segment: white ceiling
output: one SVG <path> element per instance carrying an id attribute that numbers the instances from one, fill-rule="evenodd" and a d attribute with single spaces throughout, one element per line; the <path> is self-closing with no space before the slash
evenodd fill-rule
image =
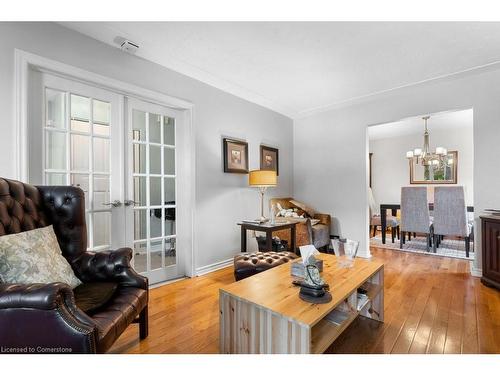
<path id="1" fill-rule="evenodd" d="M 139 44 L 139 56 L 294 118 L 358 98 L 500 61 L 500 23 L 437 23 L 415 22 L 411 23 L 367 22 L 268 22 L 264 23 L 246 22 L 64 22 L 63 25 L 106 43 L 116 46 L 113 40 L 117 37 L 125 37 Z"/>
<path id="2" fill-rule="evenodd" d="M 410 135 L 423 135 L 424 131 L 424 121 L 422 116 L 400 120 L 400 121 L 377 125 L 368 127 L 368 132 L 370 141 L 375 140 L 398 137 Z M 431 114 L 428 123 L 428 129 L 431 136 L 433 131 L 440 130 L 452 130 L 460 128 L 472 128 L 473 124 L 473 112 L 472 108 L 467 110 L 449 112 L 444 112 L 436 114 Z"/>

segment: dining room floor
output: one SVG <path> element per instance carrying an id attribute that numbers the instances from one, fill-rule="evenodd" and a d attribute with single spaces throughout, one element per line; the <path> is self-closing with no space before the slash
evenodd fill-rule
<path id="1" fill-rule="evenodd" d="M 426 238 L 422 236 L 412 237 L 411 241 L 407 240 L 402 249 L 400 249 L 399 239 L 398 241 L 397 238 L 393 244 L 391 240 L 390 233 L 386 238 L 386 244 L 382 244 L 381 232 L 379 231 L 376 236 L 370 238 L 370 245 L 373 246 L 394 250 L 408 252 L 423 254 L 434 256 L 449 257 L 463 259 L 473 261 L 476 254 L 472 250 L 475 244 L 471 241 L 471 251 L 468 258 L 466 255 L 465 248 L 465 241 L 463 240 L 448 238 L 443 239 L 440 246 L 436 250 L 436 254 L 432 250 L 428 253 L 426 243 Z"/>

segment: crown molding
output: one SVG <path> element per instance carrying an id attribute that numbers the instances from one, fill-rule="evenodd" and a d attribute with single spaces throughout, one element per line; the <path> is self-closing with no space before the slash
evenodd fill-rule
<path id="1" fill-rule="evenodd" d="M 146 53 L 141 53 L 138 56 L 213 87 L 286 116 L 294 120 L 296 120 L 332 110 L 350 106 L 372 100 L 377 97 L 384 97 L 398 91 L 428 84 L 454 80 L 481 73 L 500 69 L 500 61 L 496 61 L 486 64 L 447 74 L 438 76 L 388 89 L 382 90 L 317 107 L 301 111 L 297 111 L 281 104 L 264 96 L 233 83 L 218 77 L 186 62 L 173 58 L 170 59 L 168 63 L 161 62 Z"/>
<path id="2" fill-rule="evenodd" d="M 425 85 L 425 84 L 449 81 L 459 79 L 473 75 L 500 69 L 500 61 L 495 61 L 490 63 L 447 74 L 407 84 L 384 90 L 379 91 L 333 103 L 307 110 L 299 111 L 297 116 L 293 119 L 296 120 L 308 117 L 325 112 L 350 106 L 372 100 L 377 97 L 381 97 L 388 96 L 393 93 L 402 90 Z"/>

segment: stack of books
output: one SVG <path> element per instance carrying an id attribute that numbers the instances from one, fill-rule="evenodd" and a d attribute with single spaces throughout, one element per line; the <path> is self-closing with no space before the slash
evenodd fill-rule
<path id="1" fill-rule="evenodd" d="M 341 325 L 345 320 L 349 318 L 350 314 L 347 312 L 335 309 L 326 316 L 325 319 L 334 324 L 337 326 Z"/>
<path id="2" fill-rule="evenodd" d="M 240 221 L 244 222 L 242 223 L 254 224 L 258 225 L 262 223 L 258 220 L 254 220 L 244 219 Z"/>

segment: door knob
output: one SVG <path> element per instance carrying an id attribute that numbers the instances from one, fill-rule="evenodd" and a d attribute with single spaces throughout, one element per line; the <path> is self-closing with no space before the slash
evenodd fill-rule
<path id="1" fill-rule="evenodd" d="M 122 202 L 118 200 L 114 200 L 114 201 L 106 203 L 103 203 L 103 205 L 107 206 L 120 207 L 122 204 Z"/>
<path id="2" fill-rule="evenodd" d="M 124 203 L 124 205 L 128 207 L 129 206 L 133 206 L 137 204 L 138 204 L 140 203 L 132 200 L 125 200 Z"/>

